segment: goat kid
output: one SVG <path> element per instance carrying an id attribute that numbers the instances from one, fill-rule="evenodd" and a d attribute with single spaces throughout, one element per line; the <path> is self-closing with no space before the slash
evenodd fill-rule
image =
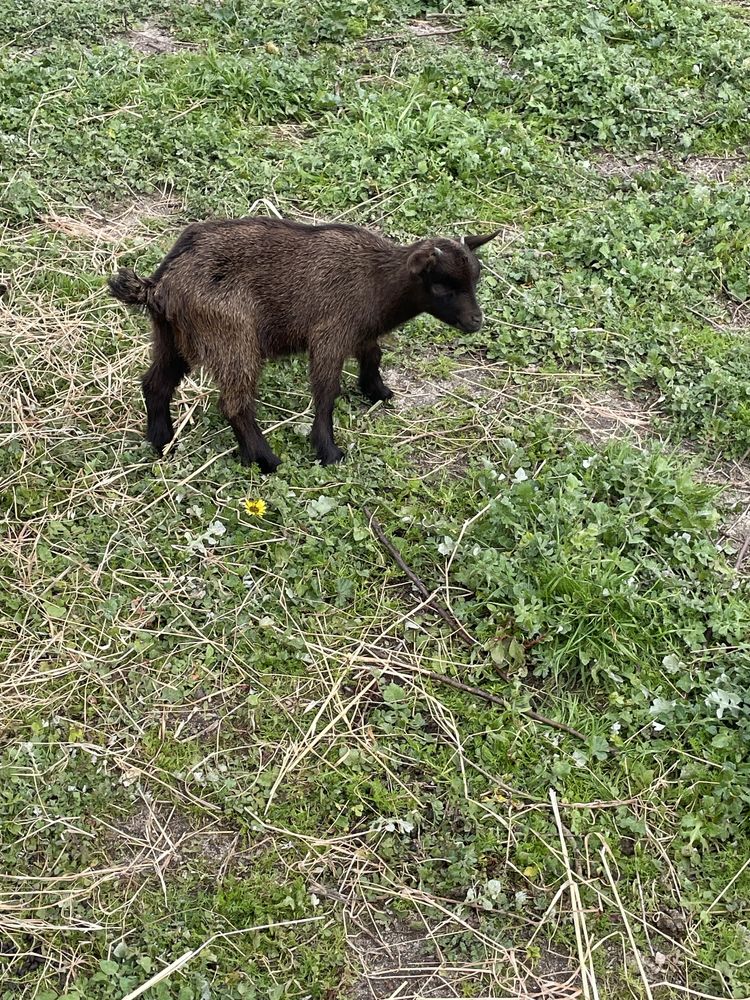
<path id="1" fill-rule="evenodd" d="M 462 331 L 475 332 L 482 325 L 482 313 L 475 294 L 481 267 L 474 251 L 497 235 L 464 237 L 460 240 L 428 239 L 401 247 L 361 227 L 336 224 L 309 226 L 261 216 L 192 224 L 186 228 L 152 276 L 143 278 L 127 267 L 109 279 L 110 294 L 126 304 L 145 307 L 153 321 L 152 364 L 141 381 L 147 410 L 147 438 L 159 454 L 174 435 L 170 406 L 176 387 L 192 367 L 203 366 L 211 373 L 220 390 L 220 408 L 236 434 L 242 464 L 257 463 L 263 472 L 273 472 L 279 463 L 256 422 L 255 395 L 259 374 L 266 359 L 307 351 L 315 413 L 311 439 L 324 466 L 344 458 L 333 437 L 333 412 L 344 361 L 352 356 L 359 360 L 359 388 L 371 401 L 388 400 L 394 395 L 381 378 L 379 337 L 424 312 Z"/>

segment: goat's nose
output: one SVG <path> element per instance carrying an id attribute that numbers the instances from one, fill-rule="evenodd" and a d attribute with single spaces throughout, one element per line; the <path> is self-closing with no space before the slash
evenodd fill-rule
<path id="1" fill-rule="evenodd" d="M 483 316 L 481 311 L 477 311 L 470 316 L 470 324 L 475 330 L 479 330 L 483 323 Z"/>

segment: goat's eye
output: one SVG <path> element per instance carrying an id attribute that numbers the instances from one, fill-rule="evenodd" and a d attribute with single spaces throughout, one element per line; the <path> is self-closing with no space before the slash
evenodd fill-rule
<path id="1" fill-rule="evenodd" d="M 449 296 L 453 294 L 452 290 L 448 287 L 442 284 L 436 283 L 431 285 L 431 290 L 432 294 L 440 298 Z"/>

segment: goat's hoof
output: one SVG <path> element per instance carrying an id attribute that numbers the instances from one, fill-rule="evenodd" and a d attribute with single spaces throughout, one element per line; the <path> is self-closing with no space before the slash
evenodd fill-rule
<path id="1" fill-rule="evenodd" d="M 365 386 L 359 385 L 364 396 L 374 403 L 382 401 L 386 401 L 392 399 L 394 395 L 393 391 L 387 386 L 381 382 L 377 384 Z"/>
<path id="2" fill-rule="evenodd" d="M 174 429 L 166 423 L 158 423 L 149 428 L 146 434 L 146 439 L 154 450 L 160 456 L 174 436 Z"/>
<path id="3" fill-rule="evenodd" d="M 325 466 L 333 465 L 341 462 L 344 457 L 344 453 L 341 449 L 334 445 L 318 452 L 318 457 L 322 465 Z"/>
<path id="4" fill-rule="evenodd" d="M 149 435 L 146 439 L 151 445 L 157 456 L 162 457 L 164 449 L 172 440 L 175 435 L 171 432 L 167 432 L 162 434 L 156 433 Z"/>
<path id="5" fill-rule="evenodd" d="M 273 474 L 281 464 L 281 461 L 275 456 L 271 459 L 256 460 L 258 465 L 259 465 L 260 469 L 263 474 Z"/>
<path id="6" fill-rule="evenodd" d="M 271 452 L 267 455 L 263 456 L 258 456 L 240 455 L 240 463 L 244 466 L 249 466 L 257 464 L 262 474 L 271 474 L 275 472 L 281 464 L 281 460 Z"/>

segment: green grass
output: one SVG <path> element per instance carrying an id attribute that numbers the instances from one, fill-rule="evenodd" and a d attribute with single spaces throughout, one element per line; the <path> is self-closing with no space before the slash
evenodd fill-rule
<path id="1" fill-rule="evenodd" d="M 0 999 L 120 1000 L 190 950 L 193 958 L 151 986 L 146 998 L 361 998 L 369 971 L 375 995 L 513 996 L 549 992 L 549 979 L 595 977 L 600 998 L 658 996 L 741 998 L 749 994 L 750 604 L 741 555 L 750 493 L 750 190 L 747 164 L 750 28 L 742 6 L 663 2 L 415 4 L 408 0 L 340 0 L 296 7 L 275 2 L 22 5 L 0 1 L 0 278 L 10 289 L 0 301 L 2 391 L 0 637 L 7 669 L 0 683 Z M 185 221 L 267 206 L 299 219 L 339 218 L 379 227 L 396 238 L 504 228 L 485 252 L 484 329 L 468 336 L 421 318 L 399 334 L 387 356 L 397 404 L 367 410 L 348 375 L 335 418 L 348 461 L 332 470 L 313 465 L 304 360 L 267 367 L 260 417 L 284 466 L 271 479 L 239 467 L 208 380 L 188 379 L 178 395 L 178 446 L 157 462 L 144 444 L 138 378 L 148 352 L 145 323 L 108 299 L 103 282 L 118 262 L 153 268 Z M 370 510 L 405 561 L 467 631 L 463 639 L 420 596 L 375 536 Z M 130 47 L 127 33 L 150 17 L 183 45 L 148 57 Z M 708 168 L 720 156 L 734 156 L 734 173 L 718 179 Z M 412 18 L 450 34 L 416 37 Z M 582 733 L 583 739 L 532 718 L 528 710 Z M 245 512 L 246 497 L 266 501 L 262 518 Z"/>

